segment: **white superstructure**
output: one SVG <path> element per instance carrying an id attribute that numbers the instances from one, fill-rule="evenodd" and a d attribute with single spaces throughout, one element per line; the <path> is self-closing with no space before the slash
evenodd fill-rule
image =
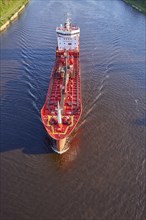
<path id="1" fill-rule="evenodd" d="M 79 48 L 79 44 L 80 32 L 80 28 L 78 26 L 71 24 L 71 17 L 70 19 L 69 14 L 67 14 L 67 17 L 63 27 L 62 23 L 59 27 L 56 28 L 57 37 L 57 41 L 58 49 L 59 51 L 66 50 L 77 50 L 78 52 Z"/>

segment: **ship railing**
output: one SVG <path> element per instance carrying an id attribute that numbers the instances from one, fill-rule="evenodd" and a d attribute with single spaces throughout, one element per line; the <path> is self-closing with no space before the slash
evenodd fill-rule
<path id="1" fill-rule="evenodd" d="M 47 95 L 47 101 L 46 99 L 48 109 L 50 112 L 50 104 L 52 104 L 51 97 L 52 93 L 52 89 L 54 81 L 55 75 L 54 74 L 56 71 L 58 67 L 58 58 L 56 58 L 53 69 L 51 74 L 49 87 Z"/>
<path id="2" fill-rule="evenodd" d="M 57 27 L 57 30 L 68 31 L 68 28 L 62 27 Z M 77 27 L 71 26 L 70 30 L 78 30 L 80 28 L 76 26 Z"/>
<path id="3" fill-rule="evenodd" d="M 79 73 L 78 75 L 79 71 L 79 58 L 76 58 L 76 73 L 75 71 L 76 76 L 76 80 L 77 88 L 76 87 L 77 95 L 77 107 L 74 109 L 73 114 L 77 113 L 80 103 L 79 99 L 80 101 L 80 94 L 79 81 Z"/>

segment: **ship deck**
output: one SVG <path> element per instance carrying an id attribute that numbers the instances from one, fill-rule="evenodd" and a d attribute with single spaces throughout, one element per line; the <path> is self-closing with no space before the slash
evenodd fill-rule
<path id="1" fill-rule="evenodd" d="M 48 92 L 46 102 L 42 110 L 42 118 L 46 129 L 50 136 L 57 140 L 62 139 L 69 135 L 72 131 L 76 125 L 80 117 L 82 109 L 81 102 L 81 96 L 80 79 L 79 58 L 74 56 L 73 70 L 72 74 L 69 79 L 67 84 L 66 89 L 63 93 L 61 88 L 62 88 L 64 84 L 64 80 L 65 80 L 61 75 L 58 70 L 63 67 L 63 65 L 60 57 L 57 57 L 56 60 L 52 73 Z M 57 121 L 57 112 L 56 110 L 58 101 L 60 104 L 60 106 L 62 110 L 62 116 L 61 114 L 62 121 L 62 125 L 60 126 Z"/>

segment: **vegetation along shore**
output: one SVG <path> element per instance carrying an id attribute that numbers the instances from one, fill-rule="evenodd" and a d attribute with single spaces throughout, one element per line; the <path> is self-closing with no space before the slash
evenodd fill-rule
<path id="1" fill-rule="evenodd" d="M 29 1 L 30 0 L 0 0 L 0 13 L 1 11 L 0 16 L 0 31 L 4 30 L 17 16 L 18 18 L 18 16 L 25 6 Z"/>
<path id="2" fill-rule="evenodd" d="M 133 7 L 145 14 L 146 14 L 146 0 L 124 0 L 125 2 L 131 5 L 133 6 L 131 7 Z"/>

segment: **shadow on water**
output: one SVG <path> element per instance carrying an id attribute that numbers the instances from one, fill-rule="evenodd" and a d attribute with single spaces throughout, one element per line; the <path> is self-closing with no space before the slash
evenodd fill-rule
<path id="1" fill-rule="evenodd" d="M 22 151 L 23 153 L 28 154 L 47 154 L 54 153 L 52 149 L 51 148 L 51 142 L 50 137 L 47 136 L 47 134 L 45 134 L 45 131 L 43 127 L 42 128 L 42 132 L 40 132 L 40 136 L 44 130 L 44 135 L 42 137 L 38 136 L 35 138 L 30 135 L 26 134 L 26 136 L 25 137 L 21 135 L 21 133 L 14 134 L 14 133 L 11 135 L 4 135 L 2 132 L 1 136 L 0 145 L 1 145 L 0 150 L 1 154 L 3 152 L 12 151 L 18 149 Z M 37 133 L 36 134 L 37 136 Z"/>
<path id="2" fill-rule="evenodd" d="M 46 133 L 40 119 L 40 110 L 44 103 L 48 87 L 49 80 L 55 56 L 55 52 L 52 48 L 44 49 L 32 49 L 27 47 L 19 49 L 9 49 L 1 50 L 1 97 L 2 97 L 0 105 L 0 116 L 1 120 L 0 125 L 1 132 L 0 143 L 0 152 L 11 151 L 17 149 L 21 149 L 24 153 L 29 154 L 41 154 L 52 153 L 51 148 L 47 147 L 51 142 L 46 137 Z M 47 143 L 48 144 L 43 140 L 47 139 Z"/>

